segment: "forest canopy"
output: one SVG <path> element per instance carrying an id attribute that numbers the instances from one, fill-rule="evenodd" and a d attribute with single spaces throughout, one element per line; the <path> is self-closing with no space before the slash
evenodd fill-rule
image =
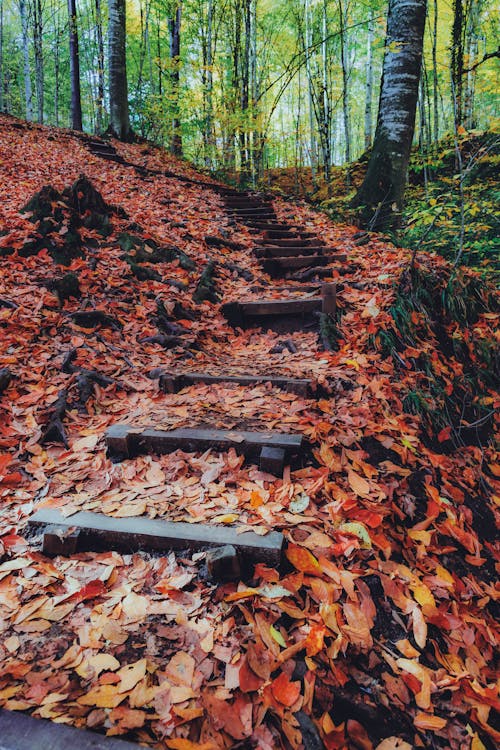
<path id="1" fill-rule="evenodd" d="M 133 133 L 169 147 L 205 168 L 225 174 L 241 171 L 256 179 L 265 168 L 307 166 L 328 176 L 331 166 L 354 161 L 371 145 L 374 133 L 386 36 L 387 2 L 342 0 L 127 0 L 126 5 L 126 63 L 130 125 Z M 0 111 L 63 127 L 79 122 L 72 119 L 71 49 L 76 37 L 83 130 L 103 134 L 110 122 L 109 71 L 113 40 L 110 20 L 121 1 L 83 0 L 0 0 Z M 423 60 L 415 138 L 431 145 L 455 127 L 487 129 L 494 125 L 496 72 L 498 60 L 498 20 L 492 0 L 432 0 L 427 4 Z"/>

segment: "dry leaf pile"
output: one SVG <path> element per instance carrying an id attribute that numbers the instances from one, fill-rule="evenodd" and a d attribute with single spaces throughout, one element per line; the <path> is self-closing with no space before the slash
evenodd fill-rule
<path id="1" fill-rule="evenodd" d="M 129 162 L 171 175 L 139 174 L 133 168 L 95 158 L 71 132 L 20 126 L 8 117 L 0 117 L 0 367 L 11 374 L 0 401 L 0 706 L 146 743 L 153 747 L 183 750 L 226 748 L 316 748 L 319 739 L 328 750 L 420 748 L 491 750 L 500 743 L 496 623 L 498 608 L 495 480 L 500 476 L 498 457 L 488 445 L 442 451 L 423 440 L 420 417 L 405 412 L 401 401 L 422 375 L 409 365 L 418 354 L 409 347 L 399 353 L 403 368 L 372 345 L 376 332 L 390 327 L 395 284 L 409 264 L 409 253 L 373 237 L 367 245 L 356 246 L 356 228 L 337 225 L 300 203 L 274 201 L 281 220 L 294 219 L 346 253 L 351 271 L 342 275 L 339 351 L 323 352 L 313 331 L 290 334 L 298 352 L 276 351 L 283 335 L 258 329 L 234 332 L 222 317 L 219 303 L 193 301 L 193 294 L 208 260 L 216 262 L 216 289 L 221 301 L 262 298 L 272 280 L 262 275 L 250 251 L 254 241 L 245 227 L 231 224 L 218 194 L 196 181 L 208 181 L 152 146 L 115 144 Z M 35 507 L 59 507 L 67 515 L 87 509 L 119 517 L 142 516 L 228 525 L 262 534 L 277 528 L 287 536 L 286 559 L 280 571 L 258 564 L 252 580 L 216 586 L 206 578 L 203 553 L 181 556 L 123 555 L 112 551 L 50 560 L 40 553 L 40 539 L 26 536 L 26 522 Z M 168 428 L 201 425 L 225 428 L 270 429 L 305 434 L 313 453 L 304 466 L 276 480 L 232 452 L 139 457 L 112 465 L 102 442 L 107 426 L 122 421 Z M 64 267 L 45 248 L 30 256 L 26 247 L 39 229 L 19 210 L 46 184 L 61 193 L 85 173 L 113 211 L 109 233 L 80 224 L 81 252 Z M 322 397 L 307 400 L 268 386 L 195 385 L 175 395 L 161 394 L 153 370 L 282 375 L 312 378 L 324 388 Z M 140 237 L 145 254 L 166 247 L 189 256 L 139 264 L 149 279 L 128 261 L 118 238 L 125 233 Z M 446 382 L 465 375 L 460 360 L 432 339 L 421 342 Z M 62 391 L 67 407 L 62 419 L 67 445 L 46 438 L 45 429 Z M 69 273 L 77 277 L 80 295 L 61 300 L 52 283 Z M 498 320 L 490 312 L 477 319 L 470 337 L 492 338 Z M 51 242 L 58 248 L 71 228 L 65 208 Z M 437 257 L 423 256 L 420 263 L 441 273 L 447 264 Z M 241 248 L 213 248 L 204 237 L 224 237 Z M 498 404 L 498 394 L 490 390 L 491 408 Z M 195 182 L 176 181 L 173 171 Z"/>

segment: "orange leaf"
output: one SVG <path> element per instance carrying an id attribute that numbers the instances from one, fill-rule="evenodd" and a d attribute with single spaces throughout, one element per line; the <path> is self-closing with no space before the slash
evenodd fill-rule
<path id="1" fill-rule="evenodd" d="M 286 551 L 286 557 L 292 564 L 299 571 L 313 575 L 319 575 L 322 571 L 317 559 L 306 549 L 297 545 L 290 544 Z"/>
<path id="2" fill-rule="evenodd" d="M 187 739 L 178 738 L 174 739 L 165 740 L 166 746 L 171 750 L 216 750 L 216 746 L 213 742 L 209 741 L 202 743 L 194 742 Z"/>
<path id="3" fill-rule="evenodd" d="M 245 657 L 239 670 L 239 679 L 240 689 L 245 693 L 256 691 L 260 688 L 264 681 L 264 680 L 257 676 L 250 667 Z"/>
<path id="4" fill-rule="evenodd" d="M 273 697 L 280 703 L 285 706 L 290 707 L 296 702 L 300 694 L 300 682 L 291 682 L 286 674 L 283 671 L 271 684 L 271 689 Z"/>
<path id="5" fill-rule="evenodd" d="M 367 497 L 370 493 L 370 486 L 366 480 L 362 477 L 350 469 L 348 472 L 348 480 L 352 490 L 358 495 L 362 497 Z"/>
<path id="6" fill-rule="evenodd" d="M 307 656 L 313 656 L 322 651 L 324 643 L 324 638 L 326 631 L 326 627 L 322 624 L 313 623 L 310 631 L 307 636 L 305 644 Z"/>
<path id="7" fill-rule="evenodd" d="M 447 722 L 444 718 L 420 712 L 414 717 L 414 724 L 418 729 L 427 730 L 441 730 L 446 726 Z"/>

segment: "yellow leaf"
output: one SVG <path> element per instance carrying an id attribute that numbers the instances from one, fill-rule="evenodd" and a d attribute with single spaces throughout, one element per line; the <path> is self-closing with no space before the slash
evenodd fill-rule
<path id="1" fill-rule="evenodd" d="M 114 708 L 120 704 L 126 698 L 126 694 L 120 694 L 115 685 L 102 685 L 93 689 L 86 694 L 78 698 L 77 701 L 80 705 L 93 706 L 99 708 Z"/>
<path id="2" fill-rule="evenodd" d="M 358 522 L 347 522 L 342 524 L 337 528 L 341 531 L 344 531 L 356 535 L 360 541 L 360 545 L 362 549 L 372 549 L 372 544 L 371 539 L 367 530 L 365 526 Z"/>
<path id="3" fill-rule="evenodd" d="M 119 693 L 123 693 L 132 690 L 138 682 L 145 677 L 146 671 L 147 660 L 144 658 L 132 664 L 122 667 L 117 673 L 121 680 L 117 688 Z"/>
<path id="4" fill-rule="evenodd" d="M 286 648 L 286 643 L 281 633 L 272 625 L 270 627 L 270 632 L 272 637 L 278 644 L 284 648 Z"/>
<path id="5" fill-rule="evenodd" d="M 414 597 L 417 602 L 423 607 L 427 605 L 433 607 L 437 606 L 433 595 L 429 588 L 424 584 L 420 583 L 415 585 L 410 585 Z"/>
<path id="6" fill-rule="evenodd" d="M 238 520 L 239 516 L 237 514 L 233 513 L 227 513 L 229 514 L 225 514 L 214 517 L 214 521 L 218 523 L 227 524 L 231 524 Z"/>
<path id="7" fill-rule="evenodd" d="M 77 666 L 75 670 L 79 676 L 85 679 L 90 679 L 99 675 L 103 671 L 116 671 L 120 666 L 120 662 L 110 654 L 100 653 L 83 660 L 79 666 Z"/>
<path id="8" fill-rule="evenodd" d="M 485 746 L 480 739 L 477 734 L 474 734 L 471 744 L 471 750 L 486 750 Z"/>

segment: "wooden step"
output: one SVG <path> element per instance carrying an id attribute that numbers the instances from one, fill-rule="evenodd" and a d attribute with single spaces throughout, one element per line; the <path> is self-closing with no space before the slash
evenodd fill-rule
<path id="1" fill-rule="evenodd" d="M 323 247 L 323 243 L 316 237 L 306 238 L 301 237 L 281 238 L 272 238 L 266 237 L 266 246 L 271 246 L 279 248 L 281 247 L 286 248 L 292 247 L 296 248 L 307 247 Z"/>
<path id="2" fill-rule="evenodd" d="M 300 225 L 297 224 L 283 224 L 278 222 L 276 218 L 274 221 L 261 221 L 258 219 L 251 219 L 248 223 L 252 228 L 265 230 L 278 231 L 290 231 L 294 229 Z"/>
<path id="3" fill-rule="evenodd" d="M 252 217 L 252 218 L 260 216 L 264 214 L 274 214 L 274 209 L 272 204 L 265 205 L 263 204 L 257 207 L 239 208 L 234 208 L 228 209 L 234 214 Z"/>
<path id="4" fill-rule="evenodd" d="M 257 199 L 243 198 L 227 198 L 226 201 L 226 206 L 231 209 L 250 208 L 260 208 L 264 206 L 270 204 L 264 204 L 261 200 Z"/>
<path id="5" fill-rule="evenodd" d="M 237 376 L 225 375 L 210 375 L 202 373 L 186 373 L 178 375 L 165 373 L 160 375 L 159 382 L 160 389 L 166 393 L 175 393 L 187 387 L 198 384 L 203 384 L 232 383 L 244 386 L 252 386 L 264 383 L 270 383 L 273 387 L 305 397 L 312 395 L 315 391 L 315 387 L 313 381 L 309 379 L 302 379 L 261 375 L 257 376 L 241 375 Z"/>
<path id="6" fill-rule="evenodd" d="M 260 258 L 271 258 L 276 257 L 280 258 L 289 257 L 302 257 L 302 256 L 322 254 L 321 249 L 323 248 L 302 246 L 300 247 L 276 247 L 272 245 L 267 245 L 263 246 L 256 246 L 254 249 L 254 254 Z"/>
<path id="7" fill-rule="evenodd" d="M 273 299 L 250 302 L 236 302 L 228 303 L 222 306 L 222 313 L 233 327 L 243 327 L 257 325 L 264 319 L 269 318 L 300 316 L 309 315 L 322 309 L 322 300 L 319 296 L 312 298 L 286 299 Z"/>
<path id="8" fill-rule="evenodd" d="M 193 551 L 230 545 L 234 546 L 241 556 L 242 562 L 252 565 L 259 562 L 274 566 L 280 563 L 284 539 L 281 533 L 273 531 L 264 536 L 248 531 L 239 534 L 237 528 L 196 523 L 172 522 L 144 517 L 116 518 L 97 513 L 81 512 L 65 517 L 58 509 L 44 508 L 33 515 L 28 522 L 30 527 L 52 526 L 62 529 L 74 527 L 78 530 L 77 551 L 84 551 L 114 549 L 129 552 L 145 549 L 158 551 L 177 550 L 186 550 Z M 23 747 L 31 749 L 34 745 L 28 744 Z M 0 736 L 0 749 L 4 738 Z M 52 749 L 52 744 L 44 747 Z"/>
<path id="9" fill-rule="evenodd" d="M 129 457 L 142 454 L 162 454 L 180 450 L 187 452 L 202 452 L 209 449 L 226 453 L 232 447 L 237 453 L 253 459 L 258 458 L 263 447 L 273 447 L 282 449 L 288 459 L 295 458 L 300 454 L 303 444 L 303 437 L 300 435 L 274 432 L 270 431 L 256 432 L 232 430 L 222 430 L 206 428 L 183 428 L 166 431 L 149 428 L 139 428 L 124 424 L 116 424 L 107 431 L 105 438 L 110 455 L 117 457 Z"/>
<path id="10" fill-rule="evenodd" d="M 279 240 L 293 240 L 312 239 L 317 236 L 312 232 L 295 230 L 281 230 L 276 231 L 272 230 L 263 230 L 262 235 L 264 239 L 272 241 Z"/>
<path id="11" fill-rule="evenodd" d="M 334 263 L 338 264 L 346 261 L 346 255 L 337 254 L 339 255 L 316 255 L 292 257 L 275 257 L 259 261 L 262 268 L 265 272 L 272 276 L 278 275 L 288 271 L 303 268 L 326 266 Z"/>
<path id="12" fill-rule="evenodd" d="M 66 750 L 71 747 L 80 750 L 138 750 L 139 745 L 114 737 L 109 737 L 90 731 L 69 726 L 49 720 L 33 718 L 18 711 L 8 711 L 0 708 L 0 750 Z"/>

